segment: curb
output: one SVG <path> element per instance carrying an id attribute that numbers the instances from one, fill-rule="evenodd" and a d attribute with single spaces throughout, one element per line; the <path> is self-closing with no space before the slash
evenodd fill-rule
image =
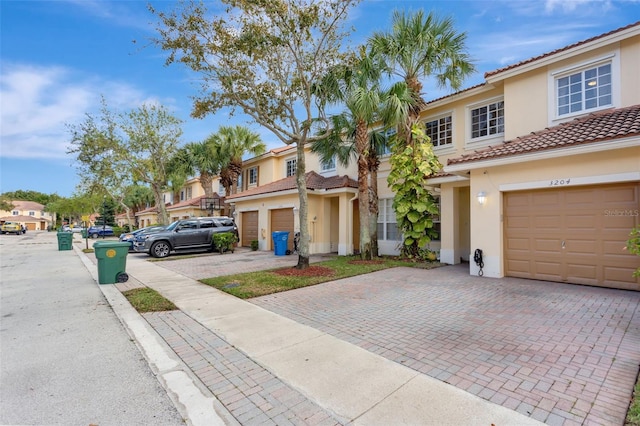
<path id="1" fill-rule="evenodd" d="M 148 323 L 130 304 L 121 292 L 113 285 L 102 285 L 98 284 L 97 266 L 92 263 L 81 249 L 73 245 L 74 250 L 89 272 L 120 321 L 146 360 L 149 366 L 183 418 L 186 424 L 196 426 L 208 426 L 239 425 L 237 421 L 182 361 L 168 346 Z"/>

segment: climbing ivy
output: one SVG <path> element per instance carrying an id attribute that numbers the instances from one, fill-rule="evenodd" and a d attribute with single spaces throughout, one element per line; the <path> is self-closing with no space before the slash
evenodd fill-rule
<path id="1" fill-rule="evenodd" d="M 627 243 L 626 249 L 631 253 L 640 256 L 640 226 L 633 228 L 629 236 Z M 640 277 L 640 267 L 635 270 L 633 277 Z"/>
<path id="2" fill-rule="evenodd" d="M 401 254 L 410 257 L 419 257 L 426 245 L 436 236 L 436 232 L 433 228 L 433 216 L 439 213 L 435 198 L 430 194 L 427 182 L 428 177 L 439 171 L 442 167 L 437 157 L 433 152 L 429 137 L 425 134 L 424 125 L 420 123 L 412 125 L 411 136 L 407 142 L 399 140 L 394 143 L 390 160 L 391 168 L 387 181 L 391 190 L 395 193 L 393 205 L 396 215 L 396 220 L 404 239 L 401 248 Z"/>

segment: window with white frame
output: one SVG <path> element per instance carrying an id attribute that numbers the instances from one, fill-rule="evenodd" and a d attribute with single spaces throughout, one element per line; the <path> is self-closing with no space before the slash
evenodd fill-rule
<path id="1" fill-rule="evenodd" d="M 499 135 L 504 133 L 504 101 L 500 100 L 471 109 L 471 115 L 470 119 L 471 125 L 471 138 L 474 139 Z"/>
<path id="2" fill-rule="evenodd" d="M 219 183 L 218 194 L 221 196 L 225 196 L 226 192 L 224 187 L 222 183 Z"/>
<path id="3" fill-rule="evenodd" d="M 28 215 L 31 216 L 35 216 L 35 211 L 29 211 Z"/>
<path id="4" fill-rule="evenodd" d="M 14 211 L 16 210 L 12 211 L 12 215 L 14 216 L 18 216 L 19 215 L 19 211 Z"/>
<path id="5" fill-rule="evenodd" d="M 293 176 L 296 174 L 297 164 L 297 160 L 295 159 L 290 159 L 286 161 L 286 177 Z"/>
<path id="6" fill-rule="evenodd" d="M 612 92 L 612 66 L 611 62 L 607 62 L 596 65 L 592 65 L 584 69 L 557 76 L 555 80 L 557 109 L 557 115 L 560 116 L 611 106 L 613 105 Z"/>
<path id="7" fill-rule="evenodd" d="M 185 199 L 185 191 L 183 190 L 181 191 L 180 192 L 180 201 L 184 201 Z"/>
<path id="8" fill-rule="evenodd" d="M 426 135 L 431 139 L 431 142 L 434 147 L 440 147 L 452 145 L 452 116 L 448 115 L 440 118 L 428 121 L 425 124 Z"/>
<path id="9" fill-rule="evenodd" d="M 335 156 L 330 159 L 330 160 L 326 162 L 322 161 L 321 164 L 321 171 L 323 172 L 332 171 L 336 169 L 336 161 Z"/>
<path id="10" fill-rule="evenodd" d="M 253 167 L 249 169 L 248 173 L 249 185 L 257 185 L 258 183 L 258 169 L 257 167 Z"/>
<path id="11" fill-rule="evenodd" d="M 239 174 L 237 177 L 236 183 L 236 187 L 239 191 L 242 188 L 243 184 L 243 179 L 242 174 Z"/>
<path id="12" fill-rule="evenodd" d="M 188 187 L 187 189 L 186 187 L 186 199 L 188 200 L 192 198 L 192 187 Z"/>
<path id="13" fill-rule="evenodd" d="M 379 211 L 377 228 L 378 236 L 378 240 L 391 241 L 401 241 L 401 233 L 397 225 L 395 212 L 393 208 L 393 199 L 389 198 L 387 199 L 379 199 Z"/>

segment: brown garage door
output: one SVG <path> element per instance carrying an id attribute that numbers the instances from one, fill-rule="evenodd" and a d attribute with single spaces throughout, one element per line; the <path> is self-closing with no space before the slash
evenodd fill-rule
<path id="1" fill-rule="evenodd" d="M 250 247 L 252 240 L 258 240 L 258 214 L 257 210 L 252 212 L 242 212 L 242 233 L 241 240 L 242 246 L 246 247 Z"/>
<path id="2" fill-rule="evenodd" d="M 271 210 L 271 231 L 289 231 L 288 242 L 288 249 L 293 251 L 294 223 L 293 208 L 288 208 L 286 209 L 281 209 Z M 273 242 L 271 240 L 271 246 L 273 246 Z M 269 235 L 270 240 L 272 235 Z"/>
<path id="3" fill-rule="evenodd" d="M 636 183 L 618 184 L 506 193 L 504 199 L 505 269 L 508 276 L 619 288 L 640 290 L 640 280 L 632 276 L 634 270 L 640 265 L 639 258 L 623 250 L 631 229 L 639 224 L 638 211 L 640 207 L 640 184 Z"/>

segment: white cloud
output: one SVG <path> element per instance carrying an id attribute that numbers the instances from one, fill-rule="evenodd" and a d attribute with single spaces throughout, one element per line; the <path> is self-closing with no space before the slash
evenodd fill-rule
<path id="1" fill-rule="evenodd" d="M 104 94 L 109 104 L 111 98 L 117 103 L 108 105 L 118 108 L 129 108 L 140 105 L 144 99 L 139 91 L 125 84 L 114 82 L 102 81 L 98 78 L 77 73 L 70 69 L 57 66 L 36 66 L 25 64 L 8 64 L 4 63 L 0 77 L 0 97 L 2 105 L 0 112 L 0 156 L 7 158 L 62 158 L 67 156 L 66 152 L 69 140 L 68 124 L 78 123 L 84 119 L 86 113 L 93 113 L 98 110 L 100 103 L 100 95 Z"/>

